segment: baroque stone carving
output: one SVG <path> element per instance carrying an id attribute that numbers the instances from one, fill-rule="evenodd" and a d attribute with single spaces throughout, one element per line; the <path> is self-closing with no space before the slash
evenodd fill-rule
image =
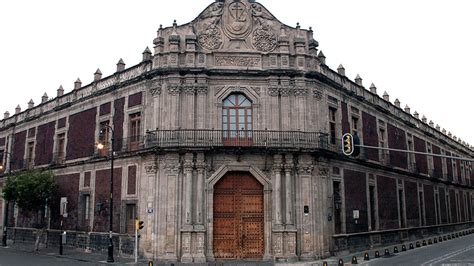
<path id="1" fill-rule="evenodd" d="M 178 84 L 169 84 L 168 87 L 168 93 L 171 95 L 175 95 L 179 94 L 181 90 L 181 86 Z"/>
<path id="2" fill-rule="evenodd" d="M 263 11 L 261 6 L 257 4 L 252 4 L 252 14 L 255 21 L 259 24 L 253 33 L 253 44 L 256 49 L 263 52 L 270 52 L 274 50 L 277 46 L 278 42 L 276 34 L 270 31 L 270 27 L 266 21 L 273 19 Z"/>
<path id="3" fill-rule="evenodd" d="M 223 12 L 223 3 L 215 3 L 208 12 L 204 13 L 201 17 L 202 20 L 207 20 L 209 21 L 206 28 L 202 33 L 198 35 L 198 41 L 199 45 L 205 49 L 210 50 L 216 50 L 220 48 L 222 44 L 222 38 L 219 26 Z"/>
<path id="4" fill-rule="evenodd" d="M 218 66 L 228 66 L 247 67 L 257 67 L 261 66 L 261 57 L 251 56 L 216 56 L 215 59 L 215 65 Z"/>
<path id="5" fill-rule="evenodd" d="M 152 85 L 150 89 L 150 93 L 151 93 L 153 97 L 155 97 L 161 94 L 162 90 L 162 84 L 158 82 L 157 82 L 153 84 Z"/>
<path id="6" fill-rule="evenodd" d="M 145 170 L 146 174 L 153 174 L 157 173 L 158 168 L 156 164 L 148 164 L 150 165 L 145 165 Z"/>
<path id="7" fill-rule="evenodd" d="M 251 15 L 247 1 L 227 1 L 226 5 L 224 9 L 224 25 L 223 29 L 225 34 L 232 39 L 244 38 L 248 36 L 252 30 L 253 23 L 252 22 Z"/>

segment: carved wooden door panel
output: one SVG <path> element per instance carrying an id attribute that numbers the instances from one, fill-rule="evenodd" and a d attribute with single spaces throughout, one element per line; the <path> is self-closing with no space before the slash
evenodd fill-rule
<path id="1" fill-rule="evenodd" d="M 214 231 L 213 239 L 214 255 L 216 259 L 262 259 L 264 251 L 264 231 L 263 186 L 254 178 L 250 174 L 241 172 L 235 172 L 227 175 L 216 184 L 214 188 Z"/>

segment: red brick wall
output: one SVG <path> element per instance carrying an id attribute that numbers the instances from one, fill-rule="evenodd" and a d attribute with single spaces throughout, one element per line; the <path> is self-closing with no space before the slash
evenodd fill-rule
<path id="1" fill-rule="evenodd" d="M 96 118 L 97 108 L 93 108 L 70 116 L 69 119 L 68 142 L 67 146 L 66 159 L 69 160 L 92 156 L 94 153 L 96 122 Z"/>
<path id="2" fill-rule="evenodd" d="M 15 170 L 23 168 L 23 164 L 25 152 L 25 148 L 26 138 L 27 131 L 26 130 L 15 134 L 14 137 L 13 152 L 12 156 L 13 162 L 11 166 L 12 166 L 12 170 Z"/>
<path id="3" fill-rule="evenodd" d="M 111 103 L 109 102 L 101 105 L 100 106 L 99 111 L 99 115 L 101 116 L 103 115 L 110 114 L 111 110 Z"/>
<path id="4" fill-rule="evenodd" d="M 428 174 L 428 170 L 427 157 L 426 155 L 415 154 L 415 159 L 416 163 L 419 173 L 426 174 Z M 414 150 L 417 152 L 427 152 L 426 149 L 426 142 L 423 140 L 415 136 L 413 136 L 414 142 Z"/>
<path id="5" fill-rule="evenodd" d="M 419 212 L 418 199 L 417 195 L 418 195 L 417 183 L 413 182 L 405 181 L 404 185 L 405 193 L 406 214 L 407 224 L 408 227 L 416 227 L 420 225 L 419 218 Z"/>
<path id="6" fill-rule="evenodd" d="M 379 223 L 379 227 L 381 230 L 394 229 L 399 228 L 398 214 L 397 199 L 398 195 L 397 190 L 396 180 L 392 178 L 381 176 L 377 176 L 377 191 L 378 203 Z"/>
<path id="7" fill-rule="evenodd" d="M 407 148 L 406 136 L 405 131 L 394 126 L 390 124 L 387 124 L 388 138 L 388 144 L 390 148 L 397 149 L 406 150 Z M 402 168 L 407 169 L 407 154 L 400 152 L 396 152 L 390 151 L 390 162 L 392 166 L 398 167 Z"/>
<path id="8" fill-rule="evenodd" d="M 121 148 L 123 143 L 123 130 L 124 116 L 124 112 L 125 98 L 121 98 L 114 101 L 114 111 L 113 124 L 114 128 L 115 144 L 114 151 L 118 151 L 122 149 Z"/>
<path id="9" fill-rule="evenodd" d="M 364 232 L 368 231 L 368 216 L 367 197 L 366 174 L 363 172 L 354 171 L 350 170 L 344 170 L 344 187 L 345 199 L 346 221 L 346 232 L 349 233 Z M 353 217 L 353 210 L 359 210 L 359 217 L 358 224 L 355 224 Z"/>
<path id="10" fill-rule="evenodd" d="M 56 121 L 55 121 L 42 125 L 38 126 L 38 133 L 36 138 L 35 161 L 35 165 L 42 165 L 51 164 L 53 157 L 53 152 L 54 140 Z"/>
<path id="11" fill-rule="evenodd" d="M 94 227 L 93 231 L 100 232 L 105 232 L 109 231 L 109 206 L 110 184 L 110 170 L 109 169 L 103 170 L 96 171 L 95 194 L 95 204 L 102 203 L 103 211 L 98 214 L 96 209 L 94 212 Z M 115 168 L 114 171 L 113 204 L 113 232 L 120 232 L 120 222 L 121 200 L 121 192 L 122 168 Z"/>
<path id="12" fill-rule="evenodd" d="M 452 223 L 456 223 L 458 222 L 457 217 L 457 207 L 455 197 L 455 191 L 453 190 L 449 190 L 450 205 L 451 221 Z"/>
<path id="13" fill-rule="evenodd" d="M 446 201 L 446 196 L 445 189 L 443 188 L 439 188 L 439 195 L 440 205 L 441 219 L 441 223 L 444 224 L 448 223 L 448 219 Z"/>
<path id="14" fill-rule="evenodd" d="M 350 133 L 350 127 L 348 115 L 348 108 L 346 103 L 342 102 L 341 101 L 341 106 L 342 124 L 342 132 L 343 134 L 348 133 Z"/>
<path id="15" fill-rule="evenodd" d="M 68 218 L 62 218 L 63 222 L 63 228 L 67 230 L 77 230 L 79 225 L 78 216 L 79 208 L 78 204 L 79 194 L 79 186 L 80 174 L 75 172 L 75 174 L 59 175 L 55 177 L 58 188 L 58 192 L 51 204 L 51 227 L 54 229 L 59 229 L 61 220 L 60 213 L 60 201 L 61 197 L 67 197 L 68 204 L 67 205 Z"/>
<path id="16" fill-rule="evenodd" d="M 364 145 L 373 146 L 378 146 L 378 137 L 376 120 L 375 116 L 373 116 L 364 112 L 362 112 L 363 130 L 363 139 Z M 379 161 L 379 151 L 375 149 L 365 149 L 365 153 L 367 157 L 367 159 L 375 161 Z"/>
<path id="17" fill-rule="evenodd" d="M 425 209 L 426 225 L 435 225 L 436 223 L 436 214 L 434 198 L 434 189 L 432 185 L 427 185 L 425 184 L 423 188 L 425 190 L 423 190 Z"/>
<path id="18" fill-rule="evenodd" d="M 0 139 L 0 148 L 3 148 L 5 145 L 6 141 L 5 137 L 1 138 Z"/>
<path id="19" fill-rule="evenodd" d="M 128 103 L 128 107 L 132 107 L 143 104 L 142 103 L 142 92 L 138 92 L 140 93 L 133 94 L 129 96 Z"/>
<path id="20" fill-rule="evenodd" d="M 441 157 L 435 157 L 434 155 L 433 159 L 434 173 L 434 177 L 437 178 L 442 178 L 443 169 L 442 165 L 442 161 Z M 440 148 L 438 146 L 434 145 L 432 145 L 432 152 L 435 154 L 441 154 Z"/>
<path id="21" fill-rule="evenodd" d="M 130 195 L 136 194 L 136 175 L 137 167 L 134 165 L 128 167 L 128 179 L 127 194 Z"/>

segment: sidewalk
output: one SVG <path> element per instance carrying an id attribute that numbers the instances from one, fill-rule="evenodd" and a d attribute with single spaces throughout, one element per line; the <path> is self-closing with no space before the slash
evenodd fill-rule
<path id="1" fill-rule="evenodd" d="M 4 248 L 13 249 L 28 253 L 35 253 L 40 255 L 47 256 L 69 259 L 75 261 L 85 262 L 97 265 L 106 264 L 107 256 L 107 252 L 87 252 L 83 249 L 64 247 L 63 251 L 63 255 L 59 255 L 59 247 L 44 247 L 40 248 L 39 252 L 33 252 L 34 244 L 13 244 L 9 243 L 8 247 L 1 247 Z M 114 261 L 113 265 L 135 265 L 133 257 L 123 257 L 119 255 L 121 254 L 114 253 Z M 147 265 L 148 261 L 143 260 L 139 260 L 137 265 Z"/>

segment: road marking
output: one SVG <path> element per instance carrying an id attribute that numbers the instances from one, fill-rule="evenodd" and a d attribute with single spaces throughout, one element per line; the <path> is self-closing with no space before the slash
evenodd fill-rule
<path id="1" fill-rule="evenodd" d="M 452 252 L 436 258 L 432 259 L 421 264 L 422 266 L 426 265 L 430 265 L 438 263 L 442 261 L 453 257 L 466 252 L 470 250 L 474 249 L 474 245 L 471 245 L 471 246 L 458 250 Z"/>

